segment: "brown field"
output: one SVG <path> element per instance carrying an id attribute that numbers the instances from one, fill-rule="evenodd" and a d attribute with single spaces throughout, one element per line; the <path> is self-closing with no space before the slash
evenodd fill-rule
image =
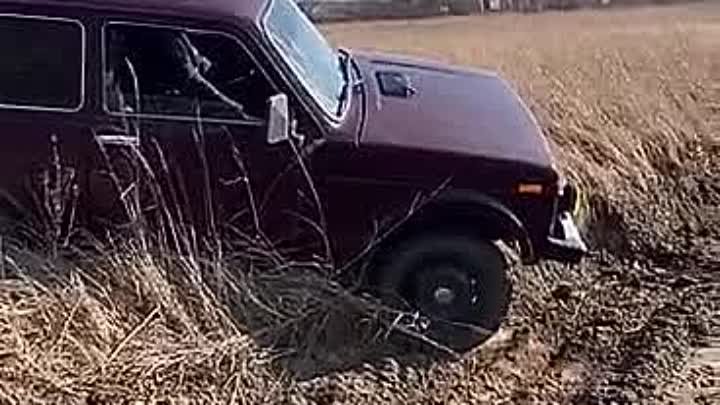
<path id="1" fill-rule="evenodd" d="M 335 24 L 323 27 L 338 45 L 415 54 L 460 64 L 496 69 L 518 86 L 553 142 L 562 167 L 587 191 L 585 226 L 595 251 L 579 269 L 550 265 L 514 269 L 515 299 L 505 330 L 473 354 L 443 360 L 386 338 L 374 327 L 381 312 L 348 295 L 320 275 L 305 271 L 243 272 L 221 296 L 199 281 L 204 267 L 199 258 L 161 258 L 135 243 L 100 260 L 50 261 L 28 252 L 8 251 L 0 270 L 18 276 L 0 279 L 0 403 L 170 403 L 319 404 L 671 404 L 720 404 L 720 370 L 716 353 L 720 331 L 720 4 L 622 10 Z M 231 272 L 238 263 L 233 258 L 220 258 L 212 265 Z"/>

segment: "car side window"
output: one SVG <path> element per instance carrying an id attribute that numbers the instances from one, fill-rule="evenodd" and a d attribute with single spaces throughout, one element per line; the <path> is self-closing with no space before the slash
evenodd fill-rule
<path id="1" fill-rule="evenodd" d="M 67 110 L 72 111 L 80 109 L 83 103 L 84 57 L 84 29 L 80 22 L 54 18 L 11 15 L 0 15 L 0 107 L 9 108 Z"/>
<path id="2" fill-rule="evenodd" d="M 244 46 L 231 36 L 219 33 L 121 23 L 110 23 L 104 28 L 105 58 L 105 106 L 109 112 L 166 117 L 201 118 L 205 120 L 218 120 L 232 122 L 263 121 L 267 113 L 267 101 L 273 93 L 272 87 L 266 78 L 258 69 L 255 61 Z"/>

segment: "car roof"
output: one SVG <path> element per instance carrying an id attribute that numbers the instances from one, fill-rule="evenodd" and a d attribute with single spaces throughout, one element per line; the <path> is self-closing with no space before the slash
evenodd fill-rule
<path id="1" fill-rule="evenodd" d="M 232 17 L 246 17 L 254 21 L 258 20 L 268 0 L 0 0 L 0 5 L 4 3 L 62 7 L 80 7 L 101 10 L 132 10 L 136 12 L 163 15 L 195 17 L 227 18 Z"/>

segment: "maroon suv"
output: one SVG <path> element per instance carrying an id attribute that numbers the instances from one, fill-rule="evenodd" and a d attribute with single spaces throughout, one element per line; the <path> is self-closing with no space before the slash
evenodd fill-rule
<path id="1" fill-rule="evenodd" d="M 494 73 L 461 69 L 398 57 L 332 49 L 292 0 L 0 0 L 0 122 L 4 140 L 0 152 L 2 213 L 5 218 L 57 210 L 50 184 L 70 196 L 80 209 L 53 213 L 71 216 L 91 229 L 119 217 L 115 214 L 135 196 L 143 212 L 162 211 L 180 221 L 230 237 L 234 235 L 257 235 L 283 252 L 326 259 L 338 268 L 369 268 L 368 283 L 385 296 L 399 297 L 439 325 L 428 332 L 451 347 L 466 350 L 498 329 L 508 305 L 507 262 L 496 241 L 515 247 L 525 264 L 545 259 L 576 263 L 587 251 L 571 216 L 576 194 L 556 170 L 548 145 L 532 114 L 508 85 Z M 448 333 L 446 325 L 475 325 L 471 333 Z"/>

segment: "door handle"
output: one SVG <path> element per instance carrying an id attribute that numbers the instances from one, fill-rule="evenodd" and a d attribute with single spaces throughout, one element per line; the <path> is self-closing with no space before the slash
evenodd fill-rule
<path id="1" fill-rule="evenodd" d="M 121 146 L 139 146 L 140 143 L 138 137 L 130 135 L 122 134 L 96 134 L 96 138 L 98 142 L 104 145 Z"/>
<path id="2" fill-rule="evenodd" d="M 109 126 L 111 127 L 103 127 L 96 129 L 95 134 L 96 140 L 103 145 L 122 146 L 139 146 L 139 138 L 134 135 L 128 134 L 128 132 L 122 128 Z"/>

